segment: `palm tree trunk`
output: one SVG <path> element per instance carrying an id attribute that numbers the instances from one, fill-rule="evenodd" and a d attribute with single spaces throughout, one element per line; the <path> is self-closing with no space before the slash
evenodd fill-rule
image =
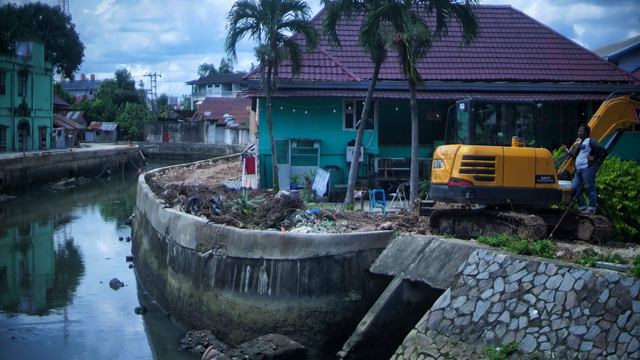
<path id="1" fill-rule="evenodd" d="M 349 173 L 347 190 L 344 205 L 345 208 L 354 203 L 355 185 L 359 166 L 360 150 L 362 144 L 364 132 L 366 125 L 366 118 L 368 114 L 373 94 L 377 81 L 381 64 L 379 61 L 375 63 L 374 71 L 360 118 L 360 127 L 358 128 L 354 151 L 353 154 L 352 161 Z"/>
<path id="2" fill-rule="evenodd" d="M 270 145 L 272 165 L 273 192 L 277 194 L 279 191 L 279 184 L 278 167 L 276 149 L 274 134 L 273 129 L 272 109 L 271 104 L 271 92 L 272 88 L 271 81 L 271 67 L 272 66 L 268 65 L 265 90 L 266 103 L 267 115 L 267 121 Z"/>
<path id="3" fill-rule="evenodd" d="M 416 82 L 410 77 L 408 81 L 410 96 L 411 124 L 411 152 L 410 175 L 410 204 L 414 204 L 414 202 L 418 197 L 419 175 L 419 138 L 418 115 L 416 93 Z"/>

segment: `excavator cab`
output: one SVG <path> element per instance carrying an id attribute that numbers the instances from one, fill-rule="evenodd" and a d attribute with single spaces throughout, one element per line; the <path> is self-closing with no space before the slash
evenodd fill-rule
<path id="1" fill-rule="evenodd" d="M 447 117 L 447 135 L 446 144 L 478 145 L 487 146 L 510 146 L 539 147 L 540 142 L 539 111 L 537 105 L 531 101 L 498 100 L 490 99 L 469 98 L 455 102 L 455 111 Z M 518 141 L 514 142 L 515 137 Z"/>
<path id="2" fill-rule="evenodd" d="M 532 101 L 473 98 L 467 98 L 457 102 L 454 110 L 448 115 L 445 145 L 437 147 L 434 152 L 430 186 L 430 196 L 436 201 L 455 203 L 494 205 L 522 205 L 541 206 L 560 203 L 561 195 L 558 185 L 554 162 L 550 152 L 540 147 L 539 107 Z"/>

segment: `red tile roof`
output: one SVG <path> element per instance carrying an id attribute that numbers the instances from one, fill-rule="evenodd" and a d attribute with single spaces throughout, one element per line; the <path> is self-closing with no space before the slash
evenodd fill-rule
<path id="1" fill-rule="evenodd" d="M 434 43 L 426 58 L 420 63 L 419 71 L 425 81 L 460 82 L 515 82 L 538 83 L 544 82 L 561 83 L 596 83 L 631 84 L 639 82 L 630 73 L 612 64 L 520 11 L 509 6 L 493 5 L 476 6 L 474 11 L 479 21 L 481 35 L 470 47 L 459 49 L 461 30 L 455 25 L 450 25 L 448 37 Z M 360 27 L 360 20 L 346 22 L 342 20 L 336 28 L 343 48 L 331 48 L 323 35 L 319 47 L 314 52 L 305 54 L 304 62 L 301 74 L 293 80 L 358 82 L 362 79 L 369 80 L 373 71 L 373 66 L 369 58 L 357 44 L 357 34 Z M 395 53 L 390 52 L 380 71 L 379 80 L 384 81 L 403 81 Z M 285 61 L 279 72 L 280 80 L 292 79 L 289 62 Z M 312 21 L 320 31 L 324 11 L 322 9 Z M 255 70 L 244 78 L 257 80 L 258 76 Z M 300 34 L 296 34 L 300 42 L 305 40 Z M 433 23 L 433 18 L 427 18 L 428 23 Z"/>
<path id="2" fill-rule="evenodd" d="M 241 123 L 249 120 L 249 111 L 251 104 L 251 100 L 244 98 L 227 98 L 221 97 L 217 98 L 211 97 L 206 97 L 196 111 L 192 119 L 196 121 L 207 120 L 217 120 L 222 124 L 224 119 L 224 115 L 227 114 L 233 115 L 234 123 L 240 124 Z"/>

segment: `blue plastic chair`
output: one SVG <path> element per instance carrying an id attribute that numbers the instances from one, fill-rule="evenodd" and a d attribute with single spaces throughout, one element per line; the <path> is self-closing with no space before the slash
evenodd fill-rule
<path id="1" fill-rule="evenodd" d="M 383 214 L 386 214 L 386 198 L 385 191 L 382 189 L 374 189 L 370 191 L 370 211 L 373 212 L 374 208 L 379 207 L 382 209 Z M 381 199 L 377 198 L 381 197 Z"/>

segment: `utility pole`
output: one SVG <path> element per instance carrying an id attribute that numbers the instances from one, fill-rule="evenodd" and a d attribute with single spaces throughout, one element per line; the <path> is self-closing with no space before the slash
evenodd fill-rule
<path id="1" fill-rule="evenodd" d="M 58 5 L 61 9 L 64 14 L 69 15 L 70 15 L 69 6 L 69 0 L 58 0 Z"/>
<path id="2" fill-rule="evenodd" d="M 157 77 L 162 77 L 162 75 L 157 73 L 149 73 L 142 75 L 145 76 L 149 76 L 150 78 L 150 90 L 151 106 L 151 110 L 155 115 L 155 119 L 157 122 L 157 113 L 158 109 L 156 108 L 157 88 Z"/>

